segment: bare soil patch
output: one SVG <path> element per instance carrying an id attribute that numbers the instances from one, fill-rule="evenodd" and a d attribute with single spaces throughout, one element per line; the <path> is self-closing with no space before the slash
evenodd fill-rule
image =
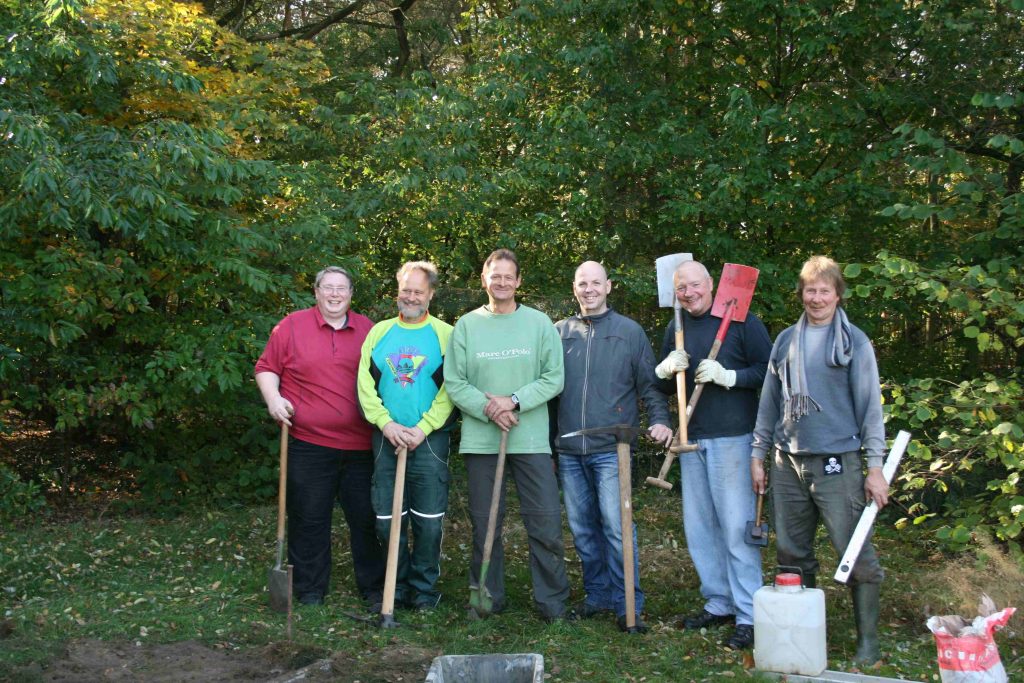
<path id="1" fill-rule="evenodd" d="M 15 673 L 15 680 L 55 683 L 76 683 L 118 681 L 142 681 L 156 683 L 184 683 L 196 681 L 251 681 L 265 683 L 282 683 L 296 681 L 324 682 L 331 681 L 370 683 L 403 683 L 423 680 L 436 653 L 418 648 L 394 647 L 369 652 L 356 656 L 346 653 L 331 653 L 290 643 L 275 644 L 256 650 L 240 650 L 212 647 L 196 641 L 161 644 L 112 643 L 91 639 L 71 641 L 61 657 L 46 665 L 34 664 Z"/>

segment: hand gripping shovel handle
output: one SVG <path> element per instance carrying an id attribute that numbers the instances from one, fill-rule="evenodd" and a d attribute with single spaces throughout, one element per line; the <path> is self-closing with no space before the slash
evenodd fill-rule
<path id="1" fill-rule="evenodd" d="M 494 475 L 494 479 L 487 526 L 480 570 L 478 585 L 475 589 L 471 589 L 470 603 L 472 608 L 480 615 L 490 614 L 493 605 L 486 583 L 490 560 L 496 533 L 496 525 L 502 490 L 508 438 L 508 431 L 503 430 L 501 437 Z"/>
<path id="2" fill-rule="evenodd" d="M 394 608 L 397 578 L 398 558 L 401 535 L 402 517 L 405 478 L 407 462 L 407 449 L 404 445 L 396 449 L 396 466 L 391 513 L 391 520 L 385 578 L 380 619 L 380 625 L 385 628 L 391 628 L 399 625 L 394 619 Z"/>
<path id="3" fill-rule="evenodd" d="M 834 577 L 837 582 L 846 583 L 850 577 L 861 550 L 870 532 L 878 512 L 877 504 L 872 500 L 864 509 L 840 562 Z M 895 439 L 883 467 L 883 475 L 887 483 L 891 482 L 911 436 L 909 432 L 901 430 Z"/>
<path id="4" fill-rule="evenodd" d="M 726 310 L 712 346 L 707 357 L 708 360 L 716 360 L 718 354 L 726 336 L 730 325 L 732 321 L 732 316 L 737 304 L 736 299 L 731 299 L 726 306 Z M 705 384 L 697 384 L 685 409 L 686 422 L 688 423 L 703 392 Z"/>

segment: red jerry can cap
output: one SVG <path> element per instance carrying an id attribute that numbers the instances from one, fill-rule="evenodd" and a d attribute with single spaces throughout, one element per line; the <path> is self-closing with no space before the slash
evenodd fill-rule
<path id="1" fill-rule="evenodd" d="M 775 583 L 780 586 L 802 586 L 802 580 L 800 575 L 795 573 L 781 573 L 776 576 Z"/>

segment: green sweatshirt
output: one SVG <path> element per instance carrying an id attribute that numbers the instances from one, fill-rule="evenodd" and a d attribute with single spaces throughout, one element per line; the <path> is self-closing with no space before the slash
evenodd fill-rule
<path id="1" fill-rule="evenodd" d="M 483 411 L 489 400 L 484 393 L 505 396 L 515 393 L 520 403 L 519 425 L 510 430 L 507 453 L 550 453 L 547 402 L 562 392 L 564 376 L 562 347 L 557 331 L 547 316 L 533 308 L 521 305 L 512 314 L 496 315 L 481 307 L 461 317 L 453 330 L 444 365 L 444 382 L 452 402 L 462 411 L 463 419 L 460 453 L 490 454 L 498 451 L 501 430 L 485 416 Z"/>

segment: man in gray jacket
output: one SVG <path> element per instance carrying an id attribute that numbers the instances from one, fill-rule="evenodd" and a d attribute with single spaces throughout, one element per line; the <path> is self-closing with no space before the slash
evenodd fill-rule
<path id="1" fill-rule="evenodd" d="M 646 334 L 636 322 L 610 309 L 606 303 L 612 285 L 602 264 L 591 261 L 581 264 L 574 274 L 573 291 L 581 312 L 556 324 L 564 348 L 565 386 L 558 403 L 558 434 L 617 424 L 639 425 L 638 397 L 642 398 L 652 424 L 649 433 L 653 440 L 668 445 L 673 435 L 666 398 L 656 387 L 654 354 Z M 559 472 L 569 524 L 582 565 L 585 599 L 576 612 L 583 617 L 592 617 L 604 612 L 615 611 L 620 629 L 626 629 L 626 615 L 616 439 L 610 434 L 556 439 Z M 639 561 L 635 559 L 636 626 L 643 632 L 647 629 L 640 617 L 645 600 L 639 585 Z M 635 527 L 629 531 L 634 545 L 634 558 L 637 558 Z"/>
<path id="2" fill-rule="evenodd" d="M 867 500 L 872 500 L 881 508 L 888 503 L 888 485 L 882 473 L 885 440 L 879 374 L 872 345 L 865 333 L 850 323 L 841 304 L 846 285 L 838 265 L 830 258 L 815 255 L 803 265 L 797 289 L 805 309 L 797 324 L 784 330 L 775 341 L 761 394 L 750 463 L 754 492 L 764 493 L 767 481 L 764 460 L 769 451 L 778 563 L 801 568 L 805 584 L 814 587 L 819 566 L 814 553 L 815 534 L 819 519 L 823 520 L 830 539 L 839 556 L 844 553 Z M 858 638 L 855 662 L 870 666 L 881 657 L 878 637 L 879 587 L 885 576 L 872 543 L 865 542 L 852 572 L 850 582 Z"/>

